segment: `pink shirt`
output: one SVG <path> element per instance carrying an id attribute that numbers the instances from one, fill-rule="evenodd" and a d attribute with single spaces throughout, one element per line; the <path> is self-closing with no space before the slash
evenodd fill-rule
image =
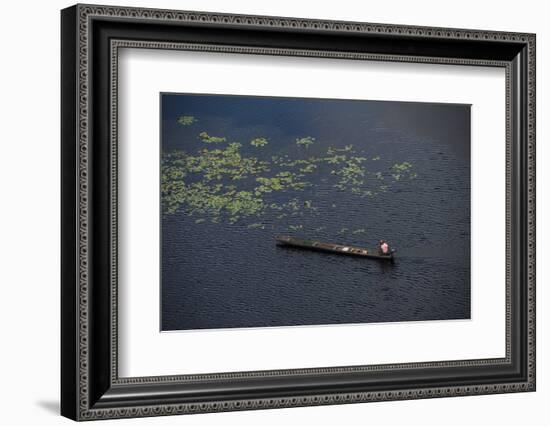
<path id="1" fill-rule="evenodd" d="M 387 254 L 389 249 L 388 245 L 387 243 L 383 243 L 381 246 L 382 253 Z"/>

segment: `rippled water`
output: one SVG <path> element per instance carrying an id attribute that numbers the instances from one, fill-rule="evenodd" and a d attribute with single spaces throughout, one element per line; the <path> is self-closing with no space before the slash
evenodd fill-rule
<path id="1" fill-rule="evenodd" d="M 230 99 L 212 103 L 184 100 L 182 96 L 172 96 L 163 106 L 163 151 L 195 145 L 194 130 L 174 125 L 174 114 L 191 111 L 200 117 L 201 128 L 239 140 L 257 136 L 259 131 L 272 137 L 266 149 L 279 154 L 288 149 L 288 142 L 306 134 L 318 138 L 312 152 L 351 143 L 371 156 L 379 155 L 383 166 L 405 161 L 412 163 L 418 178 L 392 186 L 388 191 L 372 198 L 359 198 L 320 182 L 310 197 L 320 200 L 319 215 L 303 218 L 304 232 L 290 232 L 284 223 L 265 221 L 265 229 L 249 229 L 246 223 L 204 223 L 198 224 L 182 210 L 162 218 L 162 329 L 167 330 L 435 320 L 470 318 L 470 182 L 469 159 L 469 108 L 465 106 L 370 102 L 336 103 L 308 109 L 299 104 L 277 105 L 277 111 L 270 107 L 249 109 Z M 288 234 L 331 242 L 341 242 L 374 248 L 377 241 L 383 237 L 398 251 L 394 265 L 371 260 L 278 247 L 273 239 L 276 234 Z M 342 227 L 367 230 L 362 234 L 339 234 Z"/>

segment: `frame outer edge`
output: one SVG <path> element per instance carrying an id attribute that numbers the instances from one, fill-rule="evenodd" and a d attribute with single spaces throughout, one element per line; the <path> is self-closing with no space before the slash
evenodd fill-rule
<path id="1" fill-rule="evenodd" d="M 528 180 L 527 184 L 528 188 L 527 198 L 528 206 L 527 224 L 528 228 L 528 270 L 527 274 L 528 296 L 528 338 L 529 342 L 528 359 L 528 379 L 530 383 L 531 390 L 536 391 L 536 34 L 529 34 L 527 46 L 528 66 L 528 103 L 527 107 L 528 135 L 527 145 L 528 151 Z"/>
<path id="2" fill-rule="evenodd" d="M 534 34 L 390 25 L 258 16 L 251 16 L 89 5 L 78 5 L 70 9 L 76 11 L 75 25 L 77 49 L 74 53 L 76 66 L 75 78 L 77 82 L 75 93 L 78 109 L 76 136 L 78 144 L 78 151 L 76 157 L 77 201 L 76 205 L 78 246 L 76 253 L 78 260 L 77 279 L 78 289 L 73 290 L 77 297 L 76 314 L 72 317 L 78 328 L 74 343 L 78 358 L 74 363 L 77 377 L 74 386 L 77 404 L 74 420 L 87 420 L 120 417 L 135 417 L 200 412 L 205 412 L 332 404 L 386 400 L 392 400 L 524 391 L 534 390 L 535 382 L 534 290 L 535 286 L 534 212 L 535 202 L 534 164 L 535 130 L 535 38 Z M 88 51 L 90 43 L 88 22 L 91 16 L 113 18 L 219 24 L 268 28 L 313 29 L 330 32 L 382 33 L 389 36 L 394 33 L 416 37 L 506 41 L 526 44 L 528 48 L 528 128 L 528 173 L 529 177 L 527 199 L 529 210 L 528 284 L 526 283 L 528 298 L 528 367 L 529 377 L 526 382 L 513 382 L 496 385 L 452 386 L 446 389 L 434 388 L 354 394 L 340 394 L 300 397 L 285 397 L 268 400 L 223 401 L 195 405 L 191 404 L 168 404 L 132 408 L 94 409 L 89 407 L 89 395 L 88 380 L 89 369 L 88 346 L 89 342 L 88 289 L 88 206 L 88 138 L 89 134 L 88 99 L 89 70 Z M 66 269 L 67 259 L 64 255 L 62 270 Z M 64 104 L 63 113 L 68 113 Z M 63 122 L 63 130 L 68 125 Z M 68 185 L 64 181 L 63 190 Z M 68 210 L 64 204 L 63 212 Z"/>
<path id="3" fill-rule="evenodd" d="M 76 106 L 77 94 L 76 90 L 77 66 L 77 6 L 61 10 L 61 123 L 61 145 L 60 150 L 62 170 L 61 175 L 61 308 L 61 404 L 60 408 L 61 414 L 74 420 L 78 419 L 78 400 L 77 396 L 79 384 L 77 371 L 79 359 L 77 349 L 78 335 L 78 304 L 77 300 L 78 286 L 77 272 L 78 266 L 76 238 L 78 219 L 76 213 L 78 192 L 76 166 L 77 162 L 76 137 L 77 121 Z"/>
<path id="4" fill-rule="evenodd" d="M 77 132 L 75 142 L 78 148 L 77 167 L 78 193 L 78 208 L 76 213 L 78 217 L 77 239 L 78 249 L 78 288 L 77 292 L 78 346 L 77 381 L 77 421 L 89 419 L 91 411 L 89 400 L 90 396 L 89 383 L 90 368 L 88 347 L 90 340 L 89 315 L 88 314 L 90 305 L 88 296 L 89 286 L 89 263 L 90 258 L 89 241 L 90 179 L 88 168 L 90 151 L 89 146 L 89 114 L 90 110 L 89 95 L 90 82 L 89 77 L 90 56 L 89 51 L 91 40 L 89 36 L 88 15 L 86 7 L 81 4 L 76 4 L 77 14 L 75 23 L 77 34 L 77 44 L 76 73 L 77 85 L 76 104 L 78 112 Z"/>

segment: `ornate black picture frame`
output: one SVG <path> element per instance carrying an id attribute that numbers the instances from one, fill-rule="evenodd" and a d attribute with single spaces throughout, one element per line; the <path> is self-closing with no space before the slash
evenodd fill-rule
<path id="1" fill-rule="evenodd" d="M 346 22 L 83 5 L 76 5 L 61 12 L 62 84 L 62 287 L 61 292 L 62 340 L 61 411 L 64 416 L 78 420 L 165 415 L 255 409 L 529 391 L 535 391 L 535 34 L 531 34 Z M 504 358 L 363 366 L 329 366 L 325 368 L 151 377 L 120 378 L 118 374 L 117 279 L 117 66 L 118 50 L 122 47 L 187 50 L 295 56 L 502 67 L 506 72 L 506 198 L 506 354 Z"/>

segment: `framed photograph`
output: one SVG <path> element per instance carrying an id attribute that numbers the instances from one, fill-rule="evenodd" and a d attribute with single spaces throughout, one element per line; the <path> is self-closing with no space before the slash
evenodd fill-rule
<path id="1" fill-rule="evenodd" d="M 84 5 L 77 5 L 61 11 L 62 85 L 62 371 L 61 412 L 73 420 L 86 420 L 515 392 L 535 390 L 535 34 L 517 33 Z"/>

